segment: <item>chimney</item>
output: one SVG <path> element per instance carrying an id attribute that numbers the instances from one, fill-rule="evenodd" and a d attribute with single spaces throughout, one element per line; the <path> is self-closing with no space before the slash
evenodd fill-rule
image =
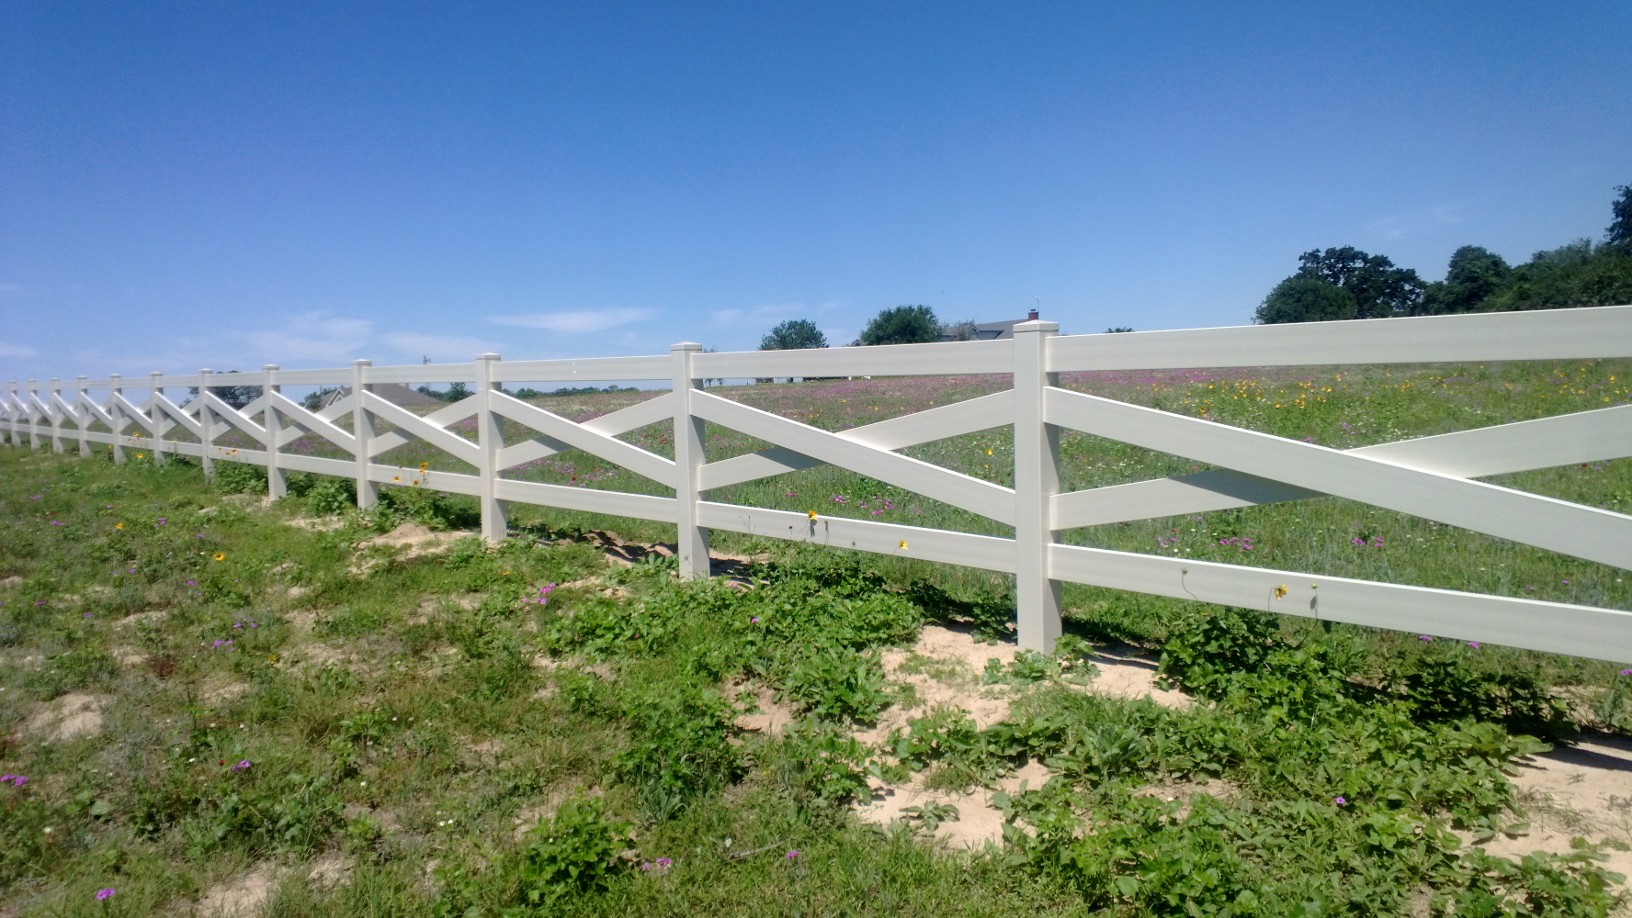
<path id="1" fill-rule="evenodd" d="M 1033 309 L 1028 312 L 1027 321 L 1036 321 L 1039 317 L 1039 313 L 1037 309 Z"/>

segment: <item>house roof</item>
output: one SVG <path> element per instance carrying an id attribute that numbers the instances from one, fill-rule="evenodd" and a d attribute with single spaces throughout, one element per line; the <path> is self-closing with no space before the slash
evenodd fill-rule
<path id="1" fill-rule="evenodd" d="M 438 405 L 440 401 L 403 384 L 391 383 L 374 384 L 371 391 L 382 399 L 402 407 L 412 407 Z M 332 391 L 322 400 L 321 407 L 327 407 L 337 401 L 348 396 L 351 391 L 350 387 L 342 387 Z"/>

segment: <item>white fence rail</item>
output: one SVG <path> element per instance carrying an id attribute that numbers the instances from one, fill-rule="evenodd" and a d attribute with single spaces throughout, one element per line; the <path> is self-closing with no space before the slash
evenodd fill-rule
<path id="1" fill-rule="evenodd" d="M 910 549 L 913 558 L 1015 574 L 1020 645 L 1048 650 L 1060 632 L 1060 584 L 1069 582 L 1260 609 L 1273 596 L 1275 611 L 1609 660 L 1632 658 L 1632 612 L 1098 549 L 1060 543 L 1063 529 L 1333 495 L 1624 569 L 1632 568 L 1632 517 L 1473 480 L 1495 474 L 1632 457 L 1632 404 L 1343 451 L 1059 388 L 1058 373 L 1091 370 L 1353 365 L 1632 357 L 1632 305 L 1594 309 L 1061 337 L 1054 322 L 1017 325 L 1014 340 L 783 352 L 704 353 L 697 344 L 676 344 L 667 356 L 506 363 L 488 354 L 467 365 L 377 367 L 360 360 L 348 368 L 166 377 L 11 383 L 0 407 L 0 429 L 12 446 L 110 445 L 118 462 L 130 448 L 200 457 L 208 474 L 217 460 L 245 462 L 267 467 L 271 497 L 285 494 L 287 472 L 294 470 L 353 478 L 361 506 L 372 506 L 382 483 L 407 482 L 479 498 L 485 538 L 504 539 L 508 502 L 653 519 L 677 526 L 681 576 L 707 576 L 708 530 L 724 530 L 886 554 Z M 704 378 L 899 375 L 1012 374 L 1013 389 L 834 433 L 722 398 L 699 387 Z M 836 465 L 1012 527 L 1012 538 L 714 502 L 710 490 L 823 464 Z M 1062 430 L 1080 431 L 1215 466 L 1211 471 L 1060 494 L 1059 439 Z M 664 380 L 673 391 L 578 424 L 504 393 L 500 383 Z M 1013 489 L 900 454 L 904 447 L 1011 424 L 1015 433 Z M 571 487 L 503 478 L 507 469 L 576 448 L 672 489 L 673 497 Z M 421 417 L 371 392 L 377 383 L 476 382 L 472 396 Z M 381 455 L 416 438 L 473 467 L 472 475 L 383 464 Z M 705 451 L 705 421 L 772 443 L 763 451 L 711 461 Z M 620 440 L 618 436 L 659 421 L 673 425 L 673 460 Z M 282 386 L 349 386 L 346 396 L 315 413 L 283 395 Z M 261 396 L 237 410 L 210 390 L 227 384 L 260 385 Z M 334 459 L 292 453 L 290 445 L 315 434 L 350 458 Z M 236 429 L 260 448 L 231 448 L 218 441 Z M 178 405 L 166 391 L 197 386 L 204 395 Z M 524 427 L 528 438 L 505 443 L 503 421 Z M 474 417 L 475 441 L 451 428 Z"/>

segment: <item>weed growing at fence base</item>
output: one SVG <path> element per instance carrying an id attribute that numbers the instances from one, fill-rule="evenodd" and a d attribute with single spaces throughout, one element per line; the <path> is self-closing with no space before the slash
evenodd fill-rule
<path id="1" fill-rule="evenodd" d="M 1022 657 L 987 678 L 1021 694 L 1010 716 L 981 728 L 956 709 L 914 720 L 876 746 L 857 740 L 863 726 L 905 698 L 879 660 L 931 622 L 1003 636 L 1012 605 L 1003 583 L 897 560 L 877 564 L 793 547 L 747 569 L 752 588 L 674 582 L 670 564 L 614 568 L 558 514 L 539 515 L 497 550 L 468 537 L 426 556 L 364 542 L 404 521 L 456 531 L 468 504 L 416 494 L 364 515 L 302 480 L 289 500 L 262 509 L 229 475 L 206 487 L 195 464 L 88 461 L 5 449 L 0 466 L 0 772 L 0 899 L 28 913 L 165 913 L 243 893 L 247 874 L 271 878 L 258 907 L 275 914 L 1083 914 L 1604 914 L 1615 890 L 1590 853 L 1495 860 L 1457 840 L 1515 829 L 1522 818 L 1503 769 L 1540 740 L 1568 737 L 1585 710 L 1558 704 L 1562 692 L 1596 702 L 1605 726 L 1624 716 L 1627 680 L 1614 667 L 1555 658 L 1091 591 L 1076 591 L 1061 658 Z M 1027 762 L 1044 762 L 1056 776 L 1046 786 L 1006 797 L 1006 846 L 972 854 L 937 850 L 914 832 L 966 815 L 932 803 L 893 833 L 858 825 L 849 804 L 918 770 L 942 788 L 988 785 Z M 1165 672 L 1201 702 L 1181 711 L 1093 695 L 1088 644 L 1112 634 L 1163 650 Z M 1268 539 L 1249 516 L 1198 521 L 1219 552 Z M 740 719 L 760 692 L 792 713 L 782 732 L 746 730 Z"/>

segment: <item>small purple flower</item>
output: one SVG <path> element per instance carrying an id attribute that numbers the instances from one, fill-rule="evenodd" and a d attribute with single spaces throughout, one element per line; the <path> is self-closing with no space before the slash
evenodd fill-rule
<path id="1" fill-rule="evenodd" d="M 111 888 L 104 888 L 97 891 L 95 898 L 100 901 L 110 898 L 115 894 L 115 889 L 110 887 Z"/>
<path id="2" fill-rule="evenodd" d="M 1619 671 L 1619 676 L 1632 676 L 1632 668 L 1627 668 Z"/>
<path id="3" fill-rule="evenodd" d="M 1338 807 L 1343 807 L 1347 805 L 1347 799 L 1343 796 L 1340 795 L 1333 798 L 1334 805 Z"/>
<path id="4" fill-rule="evenodd" d="M 1418 637 L 1419 640 L 1425 643 L 1430 643 L 1434 641 L 1434 638 L 1430 635 L 1424 634 L 1420 634 Z"/>
<path id="5" fill-rule="evenodd" d="M 1569 586 L 1572 582 L 1568 579 L 1561 579 L 1560 583 L 1565 586 Z"/>
<path id="6" fill-rule="evenodd" d="M 756 624 L 756 625 L 760 623 L 760 619 L 757 615 L 750 618 L 750 624 Z"/>
<path id="7" fill-rule="evenodd" d="M 246 759 L 240 761 L 231 767 L 231 772 L 239 772 L 247 770 L 252 766 L 252 762 Z"/>
<path id="8" fill-rule="evenodd" d="M 160 517 L 155 521 L 155 526 L 162 526 L 167 525 L 167 517 Z"/>
<path id="9" fill-rule="evenodd" d="M 186 586 L 191 587 L 196 587 L 196 579 L 188 579 L 186 582 Z"/>
<path id="10" fill-rule="evenodd" d="M 85 619 L 89 619 L 93 618 L 93 613 L 89 611 L 86 612 L 81 616 Z"/>
<path id="11" fill-rule="evenodd" d="M 785 860 L 791 862 L 800 857 L 800 852 L 796 850 L 790 850 L 785 855 Z"/>
<path id="12" fill-rule="evenodd" d="M 8 783 L 16 787 L 22 787 L 28 780 L 26 776 L 11 774 L 0 775 L 0 784 Z"/>
<path id="13" fill-rule="evenodd" d="M 1481 646 L 1481 642 L 1477 641 L 1468 641 L 1467 646 L 1473 649 L 1479 649 Z"/>

